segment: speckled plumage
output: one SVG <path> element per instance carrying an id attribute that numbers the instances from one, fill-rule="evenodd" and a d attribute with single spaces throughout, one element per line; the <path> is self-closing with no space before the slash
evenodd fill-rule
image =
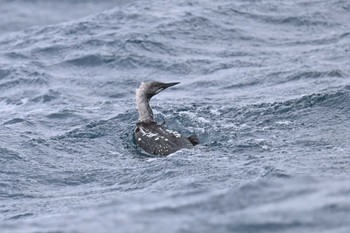
<path id="1" fill-rule="evenodd" d="M 179 133 L 165 129 L 162 125 L 158 125 L 156 122 L 146 123 L 138 122 L 135 131 L 135 138 L 138 145 L 146 152 L 155 155 L 168 155 L 175 152 L 180 149 L 185 148 L 192 148 L 194 146 L 188 138 L 182 137 Z"/>

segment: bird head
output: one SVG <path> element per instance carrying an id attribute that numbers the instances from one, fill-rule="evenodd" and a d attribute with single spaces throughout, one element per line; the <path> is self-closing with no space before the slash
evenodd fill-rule
<path id="1" fill-rule="evenodd" d="M 169 87 L 179 84 L 180 82 L 163 83 L 161 82 L 153 81 L 151 82 L 146 82 L 142 83 L 137 91 L 140 95 L 143 94 L 149 99 L 150 99 L 155 95 L 168 88 Z"/>

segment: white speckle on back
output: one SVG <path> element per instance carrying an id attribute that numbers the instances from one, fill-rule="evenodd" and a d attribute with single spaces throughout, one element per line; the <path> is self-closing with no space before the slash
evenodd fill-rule
<path id="1" fill-rule="evenodd" d="M 171 134 L 172 134 L 176 137 L 178 138 L 181 137 L 181 134 L 175 131 L 169 130 L 167 129 L 166 131 Z"/>

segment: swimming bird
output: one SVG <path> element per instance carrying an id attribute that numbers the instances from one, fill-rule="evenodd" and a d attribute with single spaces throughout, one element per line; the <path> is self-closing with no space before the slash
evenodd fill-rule
<path id="1" fill-rule="evenodd" d="M 179 133 L 165 128 L 164 124 L 157 124 L 154 119 L 153 112 L 149 104 L 150 100 L 153 96 L 170 87 L 179 84 L 179 82 L 164 83 L 154 81 L 142 83 L 136 92 L 136 103 L 139 115 L 138 121 L 134 133 L 134 138 L 138 146 L 139 146 L 147 153 L 160 156 L 165 156 L 175 152 L 183 148 L 192 148 L 199 143 L 198 138 L 194 135 L 188 137 L 184 137 Z"/>

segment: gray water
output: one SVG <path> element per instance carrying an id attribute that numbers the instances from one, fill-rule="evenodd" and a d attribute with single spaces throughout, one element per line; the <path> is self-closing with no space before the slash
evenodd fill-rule
<path id="1" fill-rule="evenodd" d="M 267 232 L 350 232 L 350 107 L 350 2 L 345 0 L 247 1 L 189 1 L 185 0 L 123 1 L 73 1 L 3 0 L 0 10 L 0 232 Z M 134 101 L 135 90 L 143 80 L 180 81 L 179 85 L 163 92 L 151 100 L 158 123 L 165 120 L 167 128 L 178 131 L 185 135 L 197 134 L 201 144 L 192 150 L 182 150 L 164 158 L 148 157 L 133 144 L 132 132 L 138 117 Z"/>

